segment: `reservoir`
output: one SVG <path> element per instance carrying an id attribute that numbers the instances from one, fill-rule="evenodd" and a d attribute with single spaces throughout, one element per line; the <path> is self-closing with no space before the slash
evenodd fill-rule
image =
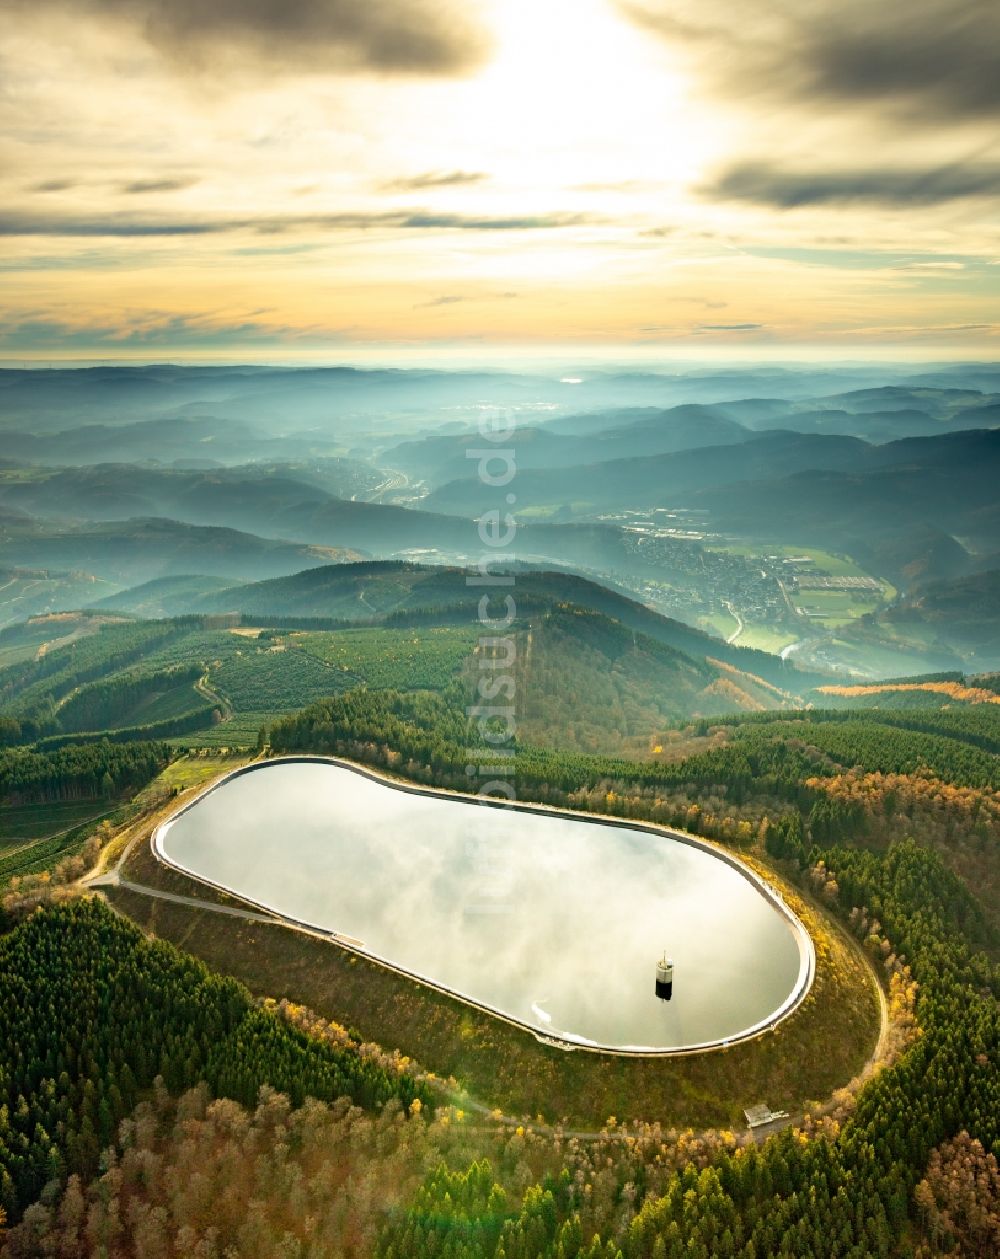
<path id="1" fill-rule="evenodd" d="M 647 828 L 514 806 L 497 808 L 469 799 L 402 787 L 338 762 L 305 759 L 267 762 L 229 776 L 162 826 L 153 839 L 163 861 L 300 923 L 342 936 L 350 946 L 563 1043 L 630 1052 L 680 1051 L 738 1039 L 793 1008 L 812 984 L 813 949 L 805 930 L 780 900 L 740 865 L 696 842 Z M 657 997 L 657 964 L 666 953 L 674 965 L 670 1000 Z"/>

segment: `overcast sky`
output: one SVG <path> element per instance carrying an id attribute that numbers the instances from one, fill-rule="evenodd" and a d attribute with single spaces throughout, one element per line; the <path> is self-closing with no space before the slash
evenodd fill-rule
<path id="1" fill-rule="evenodd" d="M 907 0 L 906 7 L 845 0 L 6 0 L 0 31 L 0 356 L 9 357 L 330 356 L 565 345 L 575 352 L 759 354 L 898 355 L 996 357 L 1000 330 L 1000 5 L 994 0 Z"/>

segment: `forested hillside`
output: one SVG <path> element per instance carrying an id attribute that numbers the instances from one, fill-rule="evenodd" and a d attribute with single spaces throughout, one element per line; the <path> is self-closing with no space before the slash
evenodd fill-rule
<path id="1" fill-rule="evenodd" d="M 165 944 L 146 942 L 139 931 L 92 900 L 40 911 L 0 940 L 0 975 L 5 996 L 0 1015 L 0 1203 L 10 1217 L 17 1217 L 51 1181 L 71 1172 L 90 1178 L 98 1171 L 100 1152 L 113 1137 L 117 1126 L 158 1076 L 174 1093 L 203 1079 L 214 1093 L 251 1105 L 264 1082 L 289 1093 L 297 1105 L 309 1096 L 331 1100 L 346 1095 L 369 1108 L 397 1096 L 406 1104 L 425 1094 L 410 1075 L 392 1074 L 352 1049 L 335 1049 L 310 1037 L 254 1003 L 238 984 L 210 975 L 203 966 Z"/>
<path id="2" fill-rule="evenodd" d="M 0 802 L 11 804 L 78 798 L 96 798 L 129 789 L 136 791 L 163 769 L 169 758 L 169 749 L 161 744 L 134 742 L 123 745 L 106 741 L 81 745 L 71 745 L 58 750 L 10 749 L 0 751 Z"/>
<path id="3" fill-rule="evenodd" d="M 176 602 L 175 612 L 241 612 L 249 618 L 278 623 L 284 618 L 306 617 L 369 621 L 386 617 L 394 624 L 476 622 L 481 590 L 467 581 L 468 570 L 458 567 L 385 561 L 332 565 L 265 582 L 255 583 Z M 572 572 L 516 565 L 513 569 L 519 614 L 523 617 L 566 604 L 605 614 L 632 629 L 698 660 L 711 657 L 758 676 L 783 689 L 797 690 L 829 680 L 825 674 L 801 670 L 768 652 L 733 645 L 690 625 L 652 610 L 636 599 L 604 584 Z"/>
<path id="4" fill-rule="evenodd" d="M 172 649 L 193 627 L 166 622 L 127 622 L 97 625 L 95 630 L 50 651 L 38 651 L 29 659 L 0 670 L 0 694 L 4 708 L 0 721 L 0 743 L 29 743 L 40 738 L 89 734 L 105 738 L 109 732 L 118 732 L 115 737 L 160 738 L 211 725 L 217 704 L 196 686 L 205 669 L 192 653 L 175 664 Z M 157 668 L 163 662 L 172 667 Z"/>
<path id="5" fill-rule="evenodd" d="M 827 907 L 885 972 L 902 1030 L 893 1062 L 836 1108 L 762 1144 L 716 1134 L 697 1143 L 649 1129 L 621 1143 L 614 1128 L 579 1150 L 528 1126 L 473 1125 L 418 1076 L 308 1016 L 260 1006 L 242 989 L 60 886 L 60 899 L 0 937 L 0 967 L 11 1000 L 0 1017 L 0 1077 L 7 1091 L 0 1145 L 9 1255 L 93 1253 L 99 1235 L 114 1240 L 113 1255 L 222 1253 L 247 1241 L 245 1213 L 230 1207 L 247 1150 L 270 1169 L 261 1131 L 287 1133 L 289 1175 L 272 1176 L 256 1220 L 262 1256 L 316 1243 L 399 1259 L 434 1254 L 483 1257 L 846 1256 L 940 1254 L 990 1235 L 990 1159 L 1000 1148 L 998 859 L 1000 836 L 1000 713 L 989 678 L 940 677 L 902 684 L 919 702 L 883 708 L 893 687 L 860 697 L 872 706 L 752 711 L 755 704 L 787 702 L 772 686 L 703 655 L 700 660 L 598 611 L 544 603 L 515 629 L 527 702 L 513 766 L 520 798 L 681 826 L 775 864 Z M 158 712 L 172 686 L 202 686 L 249 721 L 259 715 L 272 752 L 333 752 L 424 782 L 467 790 L 469 750 L 480 738 L 466 711 L 477 652 L 473 626 L 244 627 L 196 619 L 100 625 L 61 647 L 17 661 L 0 674 L 9 698 L 8 738 L 43 714 L 77 728 Z M 10 808 L 45 801 L 121 798 L 160 774 L 172 753 L 160 743 L 95 741 L 58 745 L 7 748 L 0 791 Z M 201 1206 L 179 1189 L 193 1138 L 216 1149 Z M 352 1121 L 320 1104 L 343 1094 L 374 1111 Z M 324 697 L 293 717 L 263 710 L 280 693 L 288 704 Z M 371 1193 L 343 1196 L 349 1178 L 368 1177 Z M 135 1148 L 164 1175 L 140 1176 Z M 958 1207 L 955 1176 L 975 1178 Z M 850 688 L 834 686 L 827 699 L 850 705 Z M 329 1215 L 321 1203 L 351 1200 L 351 1209 Z M 727 713 L 737 691 L 751 711 Z M 11 902 L 19 916 L 30 902 L 22 890 Z M 558 728 L 572 734 L 573 745 L 545 736 Z M 593 679 L 580 694 L 567 677 Z M 121 1230 L 115 1210 L 135 1223 Z"/>
<path id="6" fill-rule="evenodd" d="M 519 731 L 526 742 L 581 751 L 617 752 L 645 756 L 662 726 L 684 717 L 799 706 L 795 697 L 754 675 L 710 657 L 695 658 L 597 612 L 562 604 L 533 620 L 519 641 L 516 704 Z"/>
<path id="7" fill-rule="evenodd" d="M 211 740 L 219 746 L 254 746 L 259 728 L 316 700 L 359 686 L 381 689 L 444 689 L 461 675 L 475 676 L 477 593 L 468 589 L 465 571 L 376 564 L 321 569 L 315 585 L 302 573 L 286 582 L 236 589 L 263 595 L 260 613 L 202 613 L 151 622 L 97 614 L 72 620 L 51 619 L 52 641 L 7 630 L 13 662 L 0 669 L 0 744 L 56 743 L 89 738 Z M 530 738 L 542 744 L 645 756 L 660 725 L 683 717 L 798 706 L 801 701 L 786 686 L 810 681 L 766 654 L 732 647 L 585 580 L 562 574 L 528 574 L 518 597 L 519 716 Z M 309 591 L 308 608 L 329 607 L 352 614 L 344 618 L 269 613 L 269 606 L 287 606 L 290 583 Z M 753 671 L 760 666 L 781 682 L 770 682 Z M 568 601 L 564 595 L 588 600 L 587 606 Z"/>
<path id="8" fill-rule="evenodd" d="M 713 782 L 734 801 L 778 796 L 793 806 L 782 826 L 767 829 L 767 849 L 823 875 L 828 897 L 859 931 L 884 936 L 911 967 L 920 991 L 918 1010 L 923 1036 L 901 1061 L 866 1088 L 845 1131 L 807 1142 L 788 1134 L 763 1148 L 722 1157 L 700 1175 L 690 1167 L 660 1196 L 618 1219 L 593 1252 L 579 1221 L 586 1208 L 577 1188 L 550 1180 L 516 1207 L 507 1205 L 505 1180 L 480 1167 L 468 1179 L 436 1173 L 414 1201 L 410 1214 L 391 1225 L 382 1242 L 384 1255 L 429 1254 L 450 1244 L 466 1255 L 597 1253 L 636 1255 L 890 1255 L 919 1217 L 911 1198 L 934 1148 L 965 1129 L 989 1151 L 1000 1152 L 999 973 L 975 948 L 998 939 L 995 925 L 938 855 L 911 842 L 894 841 L 885 852 L 844 846 L 823 836 L 864 834 L 864 810 L 827 808 L 826 789 L 851 766 L 857 775 L 897 775 L 898 784 L 934 775 L 940 783 L 967 783 L 996 799 L 996 756 L 976 745 L 994 737 L 995 710 L 982 708 L 938 717 L 942 731 L 881 724 L 877 714 L 808 713 L 795 726 L 778 714 L 735 725 L 733 739 L 715 751 L 660 766 L 553 757 L 524 749 L 518 763 L 518 780 L 530 795 L 633 814 L 656 815 L 655 792 Z M 387 760 L 409 773 L 447 781 L 465 733 L 458 713 L 448 716 L 442 701 L 413 696 L 351 706 L 350 697 L 273 731 L 274 746 L 344 751 L 357 755 L 361 739 L 404 754 Z M 572 781 L 608 787 L 606 798 L 568 790 Z M 996 866 L 997 830 L 992 830 L 985 859 Z"/>

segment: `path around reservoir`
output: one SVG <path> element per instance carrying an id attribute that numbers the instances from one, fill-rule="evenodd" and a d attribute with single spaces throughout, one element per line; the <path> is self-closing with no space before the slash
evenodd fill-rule
<path id="1" fill-rule="evenodd" d="M 109 869 L 103 871 L 99 868 L 79 881 L 82 888 L 100 893 L 104 889 L 118 888 L 139 895 L 250 922 L 282 927 L 331 944 L 345 943 L 334 932 L 318 930 L 262 910 L 222 904 L 133 882 L 122 876 L 125 863 L 139 844 L 150 841 L 149 819 L 145 819 Z M 496 1109 L 462 1092 L 449 1100 L 457 1108 L 489 1120 L 492 1127 L 519 1128 L 553 1139 L 572 1139 L 591 1142 L 610 1140 L 634 1140 L 642 1139 L 634 1129 L 571 1129 L 499 1114 Z M 868 970 L 877 995 L 880 1022 L 878 1039 L 874 1050 L 857 1078 L 869 1078 L 884 1061 L 888 1043 L 889 1013 L 885 992 L 870 964 Z M 750 1131 L 752 1141 L 759 1145 L 775 1133 L 802 1123 L 806 1113 L 800 1112 Z M 831 924 L 854 950 L 858 949 L 857 943 L 840 923 L 830 918 Z M 815 1115 L 822 1116 L 832 1109 L 834 1104 L 831 1098 Z M 417 1076 L 440 1088 L 441 1080 Z M 722 1130 L 710 1129 L 699 1136 L 715 1136 Z M 536 1037 L 541 1043 L 549 1043 L 540 1032 Z"/>

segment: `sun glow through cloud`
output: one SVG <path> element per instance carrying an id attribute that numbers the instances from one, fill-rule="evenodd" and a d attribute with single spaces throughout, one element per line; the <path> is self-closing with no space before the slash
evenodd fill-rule
<path id="1" fill-rule="evenodd" d="M 497 26 L 497 56 L 477 82 L 467 125 L 471 136 L 494 154 L 498 175 L 533 194 L 558 196 L 571 189 L 592 190 L 595 197 L 619 184 L 624 192 L 642 185 L 682 185 L 696 176 L 704 159 L 702 128 L 684 107 L 683 82 L 667 54 L 622 20 L 605 0 L 501 0 L 494 12 Z"/>
<path id="2" fill-rule="evenodd" d="M 766 84 L 781 77 L 774 67 L 745 85 L 751 51 L 736 43 L 706 63 L 704 38 L 684 35 L 701 10 L 647 3 L 642 12 L 611 0 L 475 0 L 461 8 L 472 32 L 468 49 L 449 26 L 413 50 L 420 63 L 404 74 L 381 63 L 405 54 L 384 44 L 378 22 L 360 26 L 351 56 L 372 58 L 371 66 L 315 58 L 268 63 L 266 41 L 234 43 L 247 57 L 213 59 L 211 43 L 182 61 L 176 48 L 150 44 L 115 4 L 18 3 L 1 33 L 0 247 L 5 289 L 0 308 L 0 353 L 72 353 L 87 346 L 121 352 L 216 352 L 219 346 L 269 345 L 278 354 L 379 346 L 553 344 L 704 354 L 717 349 L 846 353 L 913 344 L 952 353 L 958 339 L 988 353 L 996 343 L 997 246 L 992 172 L 1000 158 L 977 120 L 893 129 L 892 114 L 866 101 L 823 113 L 788 89 L 780 109 Z M 189 50 L 208 37 L 194 21 L 176 37 Z M 868 169 L 868 158 L 884 149 L 899 160 Z M 378 0 L 407 11 L 420 0 Z M 710 16 L 728 12 L 725 0 L 713 0 Z"/>

